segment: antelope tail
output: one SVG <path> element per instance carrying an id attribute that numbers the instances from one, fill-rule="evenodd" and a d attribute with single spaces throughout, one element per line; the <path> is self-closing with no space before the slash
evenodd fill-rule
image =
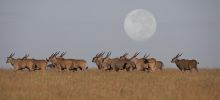
<path id="1" fill-rule="evenodd" d="M 88 67 L 88 65 L 86 68 L 87 71 Z"/>

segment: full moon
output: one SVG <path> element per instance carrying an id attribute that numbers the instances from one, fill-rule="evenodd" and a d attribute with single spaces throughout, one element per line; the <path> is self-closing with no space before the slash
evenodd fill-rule
<path id="1" fill-rule="evenodd" d="M 138 41 L 143 41 L 147 40 L 153 36 L 156 30 L 156 20 L 154 16 L 148 11 L 143 9 L 138 9 L 131 11 L 126 17 L 124 23 L 124 29 L 128 36 L 132 39 Z"/>

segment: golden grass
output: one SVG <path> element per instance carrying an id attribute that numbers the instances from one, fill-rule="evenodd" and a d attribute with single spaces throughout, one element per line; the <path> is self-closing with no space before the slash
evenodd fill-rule
<path id="1" fill-rule="evenodd" d="M 170 69 L 163 72 L 148 73 L 142 72 L 102 72 L 95 70 L 89 70 L 86 72 L 58 72 L 54 71 L 40 72 L 28 72 L 22 71 L 14 72 L 11 70 L 0 70 L 0 100 L 52 100 L 220 100 L 220 69 L 213 69 L 201 70 L 197 74 L 196 72 L 192 73 L 183 73 L 179 71 Z"/>

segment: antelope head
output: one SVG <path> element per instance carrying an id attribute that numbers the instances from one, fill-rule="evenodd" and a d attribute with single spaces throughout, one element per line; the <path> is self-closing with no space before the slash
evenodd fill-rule
<path id="1" fill-rule="evenodd" d="M 98 60 L 98 58 L 103 57 L 103 56 L 105 53 L 106 52 L 101 52 L 103 53 L 99 53 L 95 55 L 97 56 L 93 57 L 92 62 L 94 62 Z"/>
<path id="2" fill-rule="evenodd" d="M 6 63 L 10 63 L 12 61 L 13 57 L 15 54 L 16 53 L 11 53 L 7 58 Z"/>
<path id="3" fill-rule="evenodd" d="M 59 53 L 59 52 L 59 51 L 52 54 L 51 55 L 47 60 L 52 61 L 54 60 Z"/>
<path id="4" fill-rule="evenodd" d="M 123 54 L 125 55 L 120 56 L 121 61 L 122 60 L 124 60 L 129 59 L 127 57 L 128 53 Z"/>
<path id="5" fill-rule="evenodd" d="M 184 53 L 179 54 L 179 53 L 174 57 L 173 58 L 171 61 L 171 63 L 175 63 L 175 61 Z"/>

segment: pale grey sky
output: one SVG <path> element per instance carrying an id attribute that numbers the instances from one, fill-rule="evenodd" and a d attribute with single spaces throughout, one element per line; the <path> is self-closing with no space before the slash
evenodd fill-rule
<path id="1" fill-rule="evenodd" d="M 170 61 L 178 52 L 183 52 L 183 56 L 180 58 L 196 59 L 200 62 L 199 67 L 208 68 L 220 68 L 220 45 L 219 47 L 220 39 L 220 0 L 0 0 L 0 66 L 10 68 L 11 65 L 5 64 L 6 58 L 11 52 L 16 52 L 15 57 L 20 57 L 27 53 L 32 57 L 39 59 L 48 57 L 52 53 L 58 51 L 67 51 L 66 58 L 86 59 L 88 63 L 89 67 L 96 65 L 90 61 L 96 53 L 103 51 L 112 51 L 112 57 L 119 56 L 128 51 L 132 56 L 137 51 L 141 51 L 140 58 L 146 53 L 150 53 L 151 56 L 163 61 L 167 67 L 175 67 L 175 64 L 171 64 Z M 157 25 L 157 30 L 154 36 L 147 41 L 139 42 L 130 39 L 124 32 L 123 25 L 124 20 L 127 14 L 134 9 L 145 9 L 151 12 L 156 17 Z"/>

